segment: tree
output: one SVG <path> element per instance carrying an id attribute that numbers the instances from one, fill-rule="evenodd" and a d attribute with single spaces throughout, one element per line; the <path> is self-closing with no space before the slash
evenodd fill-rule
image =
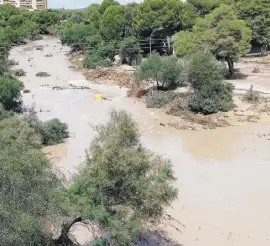
<path id="1" fill-rule="evenodd" d="M 181 80 L 182 68 L 176 57 L 171 56 L 169 57 L 161 57 L 155 53 L 147 59 L 143 61 L 140 65 L 139 69 L 135 72 L 134 76 L 137 81 L 148 80 L 152 82 L 156 83 L 157 89 L 171 89 L 181 85 L 183 81 Z"/>
<path id="2" fill-rule="evenodd" d="M 197 11 L 197 16 L 202 17 L 203 17 L 208 14 L 216 8 L 220 6 L 222 4 L 233 4 L 233 0 L 187 0 L 187 3 L 189 3 L 194 6 Z"/>
<path id="3" fill-rule="evenodd" d="M 190 55 L 194 53 L 198 50 L 198 43 L 196 34 L 194 32 L 186 31 L 180 31 L 180 32 L 174 35 L 173 38 L 175 40 L 174 44 L 174 48 L 175 52 L 178 57 L 182 57 L 188 55 Z"/>
<path id="4" fill-rule="evenodd" d="M 241 55 L 248 53 L 250 50 L 251 45 L 250 44 L 252 31 L 246 26 L 246 23 L 242 20 L 237 19 L 237 16 L 234 7 L 232 6 L 222 4 L 222 5 L 214 10 L 203 18 L 198 18 L 194 27 L 193 28 L 193 34 L 189 35 L 185 34 L 189 41 L 194 43 L 189 43 L 188 46 L 187 52 L 190 53 L 190 51 L 196 47 L 200 48 L 202 50 L 206 50 L 210 51 L 219 59 L 226 61 L 228 65 L 231 78 L 234 77 L 234 63 L 239 57 Z M 183 47 L 183 42 L 179 40 L 181 37 L 181 31 L 178 37 L 179 42 L 176 39 L 176 53 L 179 56 L 185 55 Z M 178 49 L 180 53 L 177 53 Z"/>
<path id="5" fill-rule="evenodd" d="M 170 161 L 164 159 L 146 150 L 141 143 L 138 129 L 136 124 L 126 112 L 122 111 L 113 111 L 110 115 L 110 121 L 106 124 L 95 127 L 98 134 L 94 139 L 87 154 L 86 160 L 75 178 L 72 186 L 67 191 L 67 196 L 75 210 L 84 219 L 89 219 L 99 224 L 106 233 L 106 240 L 110 240 L 114 245 L 124 246 L 129 245 L 144 231 L 143 221 L 150 219 L 156 220 L 162 216 L 164 211 L 164 207 L 168 206 L 177 196 L 177 191 L 172 185 L 174 179 Z"/>
<path id="6" fill-rule="evenodd" d="M 181 26 L 183 30 L 189 29 L 193 29 L 192 28 L 195 23 L 195 21 L 198 16 L 197 9 L 196 10 L 195 6 L 188 2 L 184 2 L 186 3 L 183 3 L 182 8 L 180 14 L 180 20 Z"/>
<path id="7" fill-rule="evenodd" d="M 108 7 L 115 5 L 120 5 L 119 2 L 118 2 L 114 0 L 103 0 L 99 8 L 99 12 L 103 15 Z"/>
<path id="8" fill-rule="evenodd" d="M 270 2 L 267 0 L 245 0 L 247 1 L 239 0 L 235 0 L 235 3 L 240 20 L 241 19 L 243 19 L 252 30 L 252 40 L 257 44 L 259 44 L 266 48 L 270 41 Z"/>
<path id="9" fill-rule="evenodd" d="M 10 76 L 6 75 L 0 77 L 0 103 L 4 105 L 5 110 L 9 110 L 17 112 L 20 112 L 22 103 L 21 98 L 21 94 L 20 92 L 22 88 L 20 81 Z"/>
<path id="10" fill-rule="evenodd" d="M 126 64 L 131 65 L 134 63 L 137 64 L 140 62 L 141 58 L 141 51 L 140 46 L 137 42 L 135 37 L 126 37 L 120 44 L 120 53 L 119 53 L 121 60 L 122 64 Z"/>
<path id="11" fill-rule="evenodd" d="M 142 4 L 140 4 L 139 9 L 136 16 L 134 20 L 134 28 L 137 33 L 142 37 L 149 37 L 152 31 L 157 28 L 164 28 L 163 32 L 171 35 L 176 32 L 180 30 L 180 17 L 179 13 L 181 12 L 182 5 L 181 1 L 177 0 L 144 0 Z"/>
<path id="12" fill-rule="evenodd" d="M 101 16 L 102 16 L 100 12 L 99 11 L 100 5 L 98 4 L 91 4 L 87 9 L 85 13 L 84 12 L 84 16 L 83 20 L 85 24 L 91 25 L 96 28 L 98 29 L 99 27 Z"/>
<path id="13" fill-rule="evenodd" d="M 100 32 L 104 38 L 107 42 L 114 40 L 118 40 L 119 38 L 123 36 L 124 18 L 125 11 L 123 6 L 117 5 L 112 5 L 108 7 L 107 7 L 101 19 L 100 28 Z"/>
<path id="14" fill-rule="evenodd" d="M 130 3 L 125 6 L 124 24 L 124 36 L 126 37 L 131 36 L 135 36 L 135 31 L 133 27 L 134 20 L 137 14 L 137 13 L 139 6 L 137 3 Z"/>
<path id="15" fill-rule="evenodd" d="M 30 127 L 22 120 L 16 117 L 0 121 L 0 191 L 1 198 L 0 203 L 0 216 L 1 220 L 0 227 L 0 232 L 1 244 L 8 246 L 33 245 L 39 245 L 54 246 L 53 241 L 49 230 L 45 230 L 59 217 L 60 211 L 55 203 L 53 198 L 55 193 L 61 185 L 59 178 L 44 153 L 39 150 L 40 146 L 40 139 Z"/>

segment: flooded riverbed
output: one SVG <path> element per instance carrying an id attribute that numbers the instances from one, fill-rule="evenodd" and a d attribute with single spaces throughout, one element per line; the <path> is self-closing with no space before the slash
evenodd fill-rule
<path id="1" fill-rule="evenodd" d="M 24 103 L 28 106 L 35 105 L 40 119 L 45 120 L 57 117 L 68 124 L 71 136 L 66 142 L 58 146 L 48 147 L 44 151 L 51 154 L 55 164 L 67 177 L 71 176 L 84 158 L 85 152 L 94 136 L 92 125 L 105 122 L 108 118 L 108 113 L 113 109 L 124 109 L 131 113 L 139 125 L 143 141 L 148 148 L 172 160 L 175 173 L 177 180 L 175 184 L 179 189 L 179 198 L 167 212 L 174 218 L 170 225 L 166 225 L 170 237 L 179 243 L 174 245 L 193 246 L 228 246 L 270 245 L 270 181 L 269 177 L 270 169 L 270 137 L 263 135 L 270 133 L 270 124 L 252 125 L 203 131 L 191 131 L 181 132 L 160 125 L 163 115 L 154 110 L 146 109 L 144 105 L 132 99 L 126 97 L 126 90 L 116 86 L 96 85 L 89 82 L 90 90 L 51 90 L 51 86 L 67 86 L 70 81 L 81 81 L 86 79 L 80 73 L 71 69 L 67 56 L 68 48 L 61 46 L 57 39 L 46 39 L 28 45 L 14 48 L 11 52 L 11 58 L 19 62 L 18 68 L 25 70 L 27 74 L 22 79 L 26 87 L 32 92 L 24 95 Z M 95 101 L 94 95 L 100 91 L 109 100 Z M 39 78 L 34 75 L 41 71 L 48 72 L 51 76 L 47 78 Z M 36 50 L 34 45 L 44 45 L 44 50 Z M 46 57 L 47 53 L 53 56 Z"/>

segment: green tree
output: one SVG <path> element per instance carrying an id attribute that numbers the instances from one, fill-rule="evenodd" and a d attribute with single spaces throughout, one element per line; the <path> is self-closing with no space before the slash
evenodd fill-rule
<path id="1" fill-rule="evenodd" d="M 189 3 L 194 6 L 197 11 L 197 16 L 202 17 L 203 17 L 208 14 L 213 10 L 218 7 L 222 4 L 233 4 L 233 0 L 187 0 L 187 3 Z"/>
<path id="2" fill-rule="evenodd" d="M 124 36 L 126 37 L 131 36 L 135 36 L 135 31 L 133 27 L 134 20 L 137 14 L 138 8 L 139 8 L 139 4 L 135 3 L 130 3 L 125 6 L 124 24 Z"/>
<path id="3" fill-rule="evenodd" d="M 49 231 L 44 229 L 55 222 L 56 218 L 59 218 L 60 211 L 55 203 L 53 198 L 56 191 L 61 185 L 60 181 L 50 162 L 46 158 L 45 154 L 40 151 L 40 139 L 30 127 L 22 120 L 16 117 L 0 121 L 0 193 L 1 197 L 0 204 L 0 216 L 1 220 L 0 227 L 0 232 L 1 244 L 8 246 L 35 245 L 39 245 L 54 246 Z"/>
<path id="4" fill-rule="evenodd" d="M 236 3 L 235 3 L 238 13 L 240 19 L 243 19 L 252 30 L 252 38 L 255 43 L 262 45 L 265 50 L 266 46 L 270 43 L 270 2 L 267 0 L 235 0 Z"/>
<path id="5" fill-rule="evenodd" d="M 170 35 L 180 30 L 181 24 L 180 17 L 180 13 L 183 5 L 181 1 L 177 0 L 144 0 L 142 4 L 140 4 L 139 9 L 136 16 L 134 20 L 134 29 L 140 36 L 145 37 L 149 37 L 152 31 L 157 28 L 164 28 L 163 32 Z"/>
<path id="6" fill-rule="evenodd" d="M 124 18 L 125 11 L 123 6 L 117 5 L 112 5 L 108 7 L 107 7 L 101 19 L 100 28 L 100 32 L 106 41 L 118 40 L 119 38 L 123 36 Z"/>
<path id="7" fill-rule="evenodd" d="M 0 79 L 0 103 L 4 105 L 5 110 L 11 110 L 16 112 L 20 112 L 22 103 L 21 98 L 21 94 L 20 92 L 22 88 L 21 82 L 14 78 L 6 75 L 7 76 L 1 76 Z"/>
<path id="8" fill-rule="evenodd" d="M 99 11 L 100 5 L 98 4 L 91 4 L 87 9 L 84 14 L 83 20 L 85 24 L 91 25 L 96 28 L 98 29 L 99 27 L 101 16 L 102 16 L 100 12 Z"/>
<path id="9" fill-rule="evenodd" d="M 195 53 L 198 49 L 198 43 L 196 34 L 194 32 L 186 31 L 180 31 L 180 32 L 176 34 L 173 36 L 174 44 L 174 49 L 177 56 L 181 57 Z"/>
<path id="10" fill-rule="evenodd" d="M 161 57 L 156 54 L 154 54 L 145 60 L 141 63 L 139 68 L 134 74 L 136 80 L 138 81 L 147 80 L 156 83 L 156 87 L 159 89 L 171 89 L 176 87 L 182 85 L 183 81 L 181 79 L 182 71 L 182 67 L 178 61 L 177 58 L 172 56 L 168 57 Z"/>
<path id="11" fill-rule="evenodd" d="M 119 2 L 118 2 L 114 0 L 103 0 L 99 8 L 99 12 L 103 15 L 108 7 L 115 5 L 120 5 Z"/>
<path id="12" fill-rule="evenodd" d="M 119 54 L 121 59 L 122 64 L 129 64 L 127 65 L 137 64 L 140 62 L 141 58 L 141 51 L 140 46 L 135 37 L 126 37 L 120 44 L 120 50 Z"/>
<path id="13" fill-rule="evenodd" d="M 219 59 L 226 61 L 228 65 L 231 77 L 235 76 L 234 75 L 234 63 L 239 57 L 241 55 L 248 53 L 250 50 L 251 45 L 250 44 L 252 32 L 246 25 L 244 21 L 237 18 L 236 12 L 234 6 L 231 6 L 222 4 L 222 5 L 214 10 L 203 18 L 198 18 L 194 27 L 193 28 L 193 34 L 189 35 L 185 34 L 190 42 L 193 40 L 193 43 L 189 43 L 188 46 L 187 53 L 190 53 L 193 48 L 197 47 L 202 50 L 206 50 L 210 51 Z M 176 55 L 180 56 L 185 55 L 183 47 L 184 43 L 176 40 Z M 178 39 L 181 39 L 181 32 L 178 37 Z M 177 53 L 178 49 L 180 53 Z"/>
<path id="14" fill-rule="evenodd" d="M 177 196 L 177 191 L 172 185 L 174 179 L 170 161 L 165 160 L 145 149 L 142 145 L 140 140 L 139 131 L 136 124 L 126 112 L 122 111 L 113 111 L 110 116 L 110 121 L 106 124 L 97 126 L 96 129 L 98 134 L 93 140 L 85 161 L 74 180 L 73 184 L 67 191 L 67 195 L 75 211 L 84 219 L 90 219 L 99 224 L 108 235 L 106 239 L 115 245 L 123 246 L 132 245 L 132 242 L 141 234 L 144 229 L 143 222 L 149 219 L 156 220 L 162 216 L 165 207 L 169 205 Z"/>

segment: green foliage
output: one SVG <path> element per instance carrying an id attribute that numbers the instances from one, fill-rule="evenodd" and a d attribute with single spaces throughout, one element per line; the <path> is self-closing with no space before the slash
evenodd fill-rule
<path id="1" fill-rule="evenodd" d="M 162 108 L 166 106 L 166 105 L 174 100 L 180 96 L 176 93 L 171 91 L 153 91 L 149 93 L 147 99 L 146 104 L 148 108 Z"/>
<path id="2" fill-rule="evenodd" d="M 180 17 L 180 13 L 183 5 L 181 1 L 177 0 L 144 0 L 140 6 L 137 14 L 134 20 L 134 28 L 139 35 L 143 37 L 147 37 L 148 38 L 153 30 L 161 27 L 164 28 L 163 32 L 168 32 L 168 34 L 172 34 L 180 30 L 181 24 Z"/>
<path id="3" fill-rule="evenodd" d="M 216 81 L 221 81 L 223 78 L 222 71 L 218 64 L 217 60 L 215 59 L 211 53 L 199 52 L 197 52 L 192 56 L 189 64 L 188 73 L 188 80 L 192 87 L 196 90 L 200 89 L 203 85 L 209 84 Z"/>
<path id="4" fill-rule="evenodd" d="M 13 113 L 9 111 L 6 111 L 3 106 L 4 105 L 0 104 L 0 121 L 1 121 L 10 117 L 13 116 Z"/>
<path id="5" fill-rule="evenodd" d="M 0 216 L 1 220 L 0 227 L 0 232 L 1 244 L 6 246 L 37 245 L 53 246 L 50 233 L 44 230 L 44 221 L 51 222 L 55 220 L 58 215 L 58 209 L 52 198 L 56 190 L 61 184 L 51 164 L 43 153 L 38 149 L 40 146 L 40 140 L 33 130 L 23 121 L 17 117 L 13 117 L 0 122 L 0 193 L 1 197 L 0 204 Z"/>
<path id="6" fill-rule="evenodd" d="M 143 61 L 140 65 L 139 69 L 134 73 L 135 78 L 137 81 L 148 80 L 156 83 L 157 88 L 165 88 L 169 89 L 174 88 L 183 84 L 183 82 L 181 79 L 182 67 L 180 63 L 178 62 L 177 58 L 172 56 L 168 57 L 161 57 L 155 53 L 147 59 Z"/>
<path id="7" fill-rule="evenodd" d="M 203 85 L 200 89 L 196 91 L 194 96 L 192 100 L 191 100 L 189 104 L 190 108 L 192 111 L 201 113 L 205 114 L 209 114 L 216 113 L 220 111 L 224 111 L 222 112 L 228 111 L 234 107 L 235 106 L 233 100 L 233 90 L 234 88 L 232 84 L 228 83 L 223 83 L 219 81 L 214 82 Z"/>
<path id="8" fill-rule="evenodd" d="M 21 111 L 21 106 L 22 104 L 20 91 L 22 89 L 20 81 L 10 76 L 0 76 L 0 103 L 4 106 L 5 110 L 19 112 Z"/>
<path id="9" fill-rule="evenodd" d="M 98 67 L 108 67 L 112 66 L 112 65 L 111 61 L 100 56 L 99 55 L 98 53 L 94 52 L 85 56 L 84 63 L 83 62 L 84 68 L 93 69 L 97 68 Z"/>
<path id="10" fill-rule="evenodd" d="M 26 72 L 22 69 L 17 69 L 13 71 L 15 76 L 18 77 L 25 76 L 26 74 Z"/>
<path id="11" fill-rule="evenodd" d="M 107 7 L 104 13 L 101 18 L 100 27 L 100 32 L 106 41 L 116 40 L 123 36 L 124 17 L 125 11 L 123 6 L 117 5 L 109 5 L 111 6 Z"/>
<path id="12" fill-rule="evenodd" d="M 236 12 L 234 6 L 224 5 L 226 4 L 221 4 L 221 5 L 203 18 L 198 18 L 194 27 L 193 28 L 193 34 L 184 34 L 184 38 L 189 41 L 188 47 L 186 54 L 189 54 L 194 48 L 198 47 L 202 50 L 206 50 L 210 51 L 219 59 L 225 60 L 228 64 L 231 77 L 235 76 L 234 75 L 234 62 L 237 61 L 238 57 L 249 52 L 250 51 L 251 31 L 246 25 L 244 21 L 237 18 Z M 176 54 L 180 56 L 185 55 L 184 48 L 184 41 L 181 41 L 181 33 L 180 33 L 176 42 Z"/>
<path id="13" fill-rule="evenodd" d="M 252 38 L 255 43 L 265 46 L 270 43 L 270 4 L 269 0 L 235 0 L 235 5 L 237 9 L 239 17 L 244 20 L 247 24 L 252 30 Z"/>
<path id="14" fill-rule="evenodd" d="M 84 15 L 84 16 L 83 20 L 85 24 L 90 25 L 97 29 L 99 28 L 100 19 L 102 15 L 99 11 L 100 5 L 96 4 L 91 4 L 87 9 Z"/>
<path id="15" fill-rule="evenodd" d="M 186 31 L 182 31 L 175 35 L 175 39 L 174 48 L 177 56 L 180 57 L 181 57 L 195 53 L 198 49 L 198 46 L 196 34 L 194 32 Z"/>
<path id="16" fill-rule="evenodd" d="M 30 125 L 40 137 L 43 145 L 53 145 L 61 143 L 67 138 L 69 137 L 68 126 L 64 123 L 62 123 L 59 119 L 55 119 L 49 120 L 44 122 L 40 121 L 34 113 L 29 113 L 31 114 L 25 117 L 26 122 Z"/>
<path id="17" fill-rule="evenodd" d="M 67 194 L 75 210 L 79 213 L 86 219 L 91 219 L 99 223 L 107 233 L 108 239 L 112 240 L 113 245 L 125 246 L 130 245 L 133 241 L 143 230 L 143 221 L 151 218 L 154 219 L 159 218 L 163 213 L 164 207 L 169 205 L 177 196 L 177 191 L 172 185 L 174 179 L 170 161 L 161 158 L 146 150 L 142 145 L 140 141 L 139 132 L 136 124 L 126 112 L 122 111 L 119 112 L 113 111 L 110 116 L 110 121 L 106 124 L 97 126 L 96 129 L 98 134 L 93 140 L 86 159 L 74 181 L 73 185 L 68 189 Z"/>
<path id="18" fill-rule="evenodd" d="M 118 4 L 120 3 L 114 0 L 103 0 L 100 6 L 99 7 L 99 12 L 102 14 L 104 14 L 108 7 L 116 5 L 120 5 Z"/>
<path id="19" fill-rule="evenodd" d="M 64 44 L 71 45 L 74 51 L 81 50 L 87 48 L 89 39 L 90 38 L 95 35 L 97 34 L 97 30 L 94 27 L 82 24 L 77 24 L 75 25 L 74 25 L 70 28 L 65 28 L 62 32 L 60 37 L 62 44 Z"/>
<path id="20" fill-rule="evenodd" d="M 120 52 L 119 52 L 122 64 L 126 64 L 130 65 L 137 64 L 141 61 L 141 51 L 140 46 L 137 42 L 135 37 L 126 37 L 120 44 Z"/>

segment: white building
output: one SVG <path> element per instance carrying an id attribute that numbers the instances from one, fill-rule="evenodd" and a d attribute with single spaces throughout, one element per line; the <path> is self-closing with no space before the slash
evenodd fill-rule
<path id="1" fill-rule="evenodd" d="M 8 3 L 14 5 L 16 7 L 17 7 L 29 10 L 46 10 L 48 7 L 47 0 L 0 0 L 0 5 L 3 4 Z"/>

